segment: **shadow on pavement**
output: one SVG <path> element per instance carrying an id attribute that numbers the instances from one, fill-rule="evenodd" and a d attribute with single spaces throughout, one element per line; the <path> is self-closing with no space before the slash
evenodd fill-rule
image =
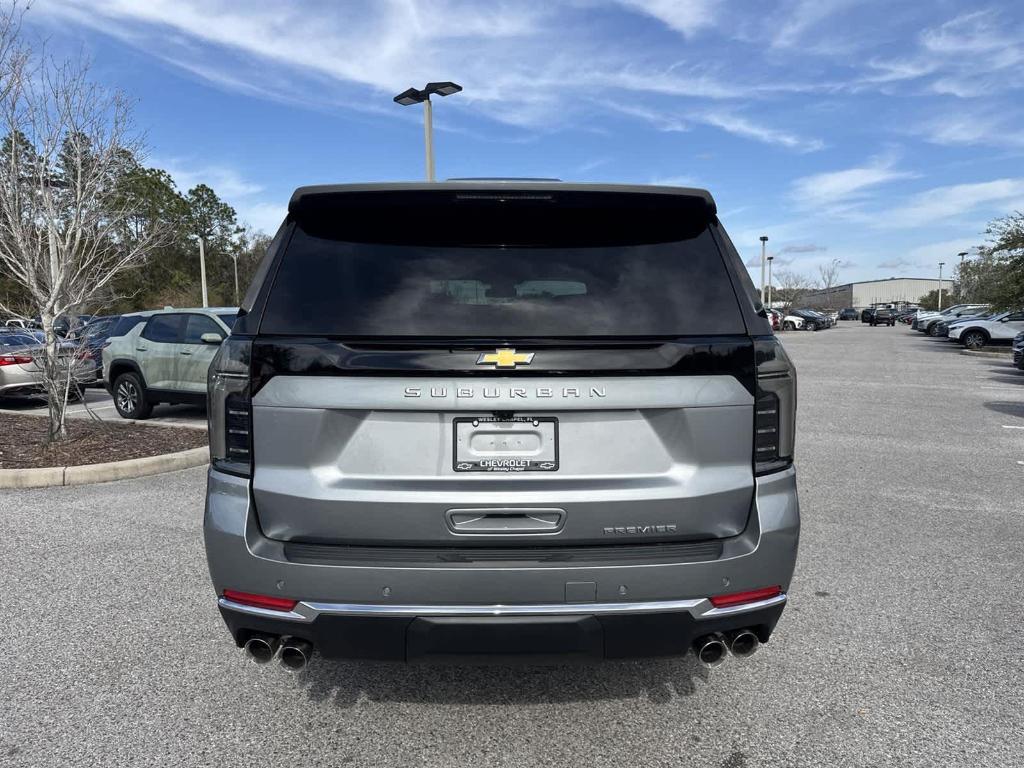
<path id="1" fill-rule="evenodd" d="M 568 666 L 501 666 L 485 667 L 442 665 L 360 664 L 317 659 L 315 665 L 295 681 L 306 688 L 310 700 L 333 703 L 342 708 L 354 707 L 362 695 L 374 702 L 397 702 L 419 704 L 542 704 L 608 700 L 644 697 L 655 703 L 668 703 L 675 696 L 688 696 L 696 692 L 696 680 L 707 680 L 709 672 L 691 655 L 679 658 Z"/>
<path id="2" fill-rule="evenodd" d="M 18 412 L 35 410 L 46 407 L 46 397 L 41 397 L 27 396 L 25 397 L 8 397 L 0 398 L 0 410 L 4 410 L 14 412 Z"/>
<path id="3" fill-rule="evenodd" d="M 1016 418 L 1024 419 L 1024 402 L 998 401 L 991 401 L 984 403 L 984 407 L 992 411 Z"/>

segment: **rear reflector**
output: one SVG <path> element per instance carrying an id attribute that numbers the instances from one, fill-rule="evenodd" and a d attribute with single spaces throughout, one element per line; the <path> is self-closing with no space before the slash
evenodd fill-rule
<path id="1" fill-rule="evenodd" d="M 717 608 L 734 606 L 747 603 L 762 601 L 782 594 L 782 590 L 780 586 L 774 586 L 759 589 L 716 596 L 709 598 L 712 605 Z"/>
<path id="2" fill-rule="evenodd" d="M 293 610 L 298 601 L 296 600 L 277 597 L 260 595 L 232 590 L 224 590 L 223 597 L 230 601 L 250 606 L 271 610 L 287 612 Z"/>

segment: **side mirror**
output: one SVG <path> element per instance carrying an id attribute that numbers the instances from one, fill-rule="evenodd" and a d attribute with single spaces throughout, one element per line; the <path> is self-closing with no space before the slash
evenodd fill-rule
<path id="1" fill-rule="evenodd" d="M 200 340 L 205 344 L 215 344 L 219 345 L 223 341 L 223 337 L 220 334 L 212 332 L 201 334 Z"/>

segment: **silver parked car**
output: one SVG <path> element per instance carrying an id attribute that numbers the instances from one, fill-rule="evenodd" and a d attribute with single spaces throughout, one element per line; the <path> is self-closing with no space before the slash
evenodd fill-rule
<path id="1" fill-rule="evenodd" d="M 238 320 L 209 368 L 210 458 L 204 529 L 208 563 L 221 612 L 237 645 L 257 661 L 304 667 L 314 649 L 326 657 L 404 660 L 595 659 L 696 653 L 708 665 L 753 653 L 771 634 L 783 610 L 797 554 L 799 518 L 794 456 L 796 374 L 757 300 L 755 289 L 705 190 L 527 181 L 301 187 L 245 298 Z"/>
<path id="2" fill-rule="evenodd" d="M 45 391 L 43 381 L 43 368 L 39 361 L 43 354 L 45 341 L 42 331 L 10 327 L 0 328 L 0 397 L 42 395 Z M 59 354 L 66 359 L 72 371 L 74 383 L 69 392 L 70 399 L 77 399 L 81 396 L 80 387 L 86 385 L 90 379 L 91 367 L 81 354 L 76 344 L 62 341 L 59 346 Z"/>

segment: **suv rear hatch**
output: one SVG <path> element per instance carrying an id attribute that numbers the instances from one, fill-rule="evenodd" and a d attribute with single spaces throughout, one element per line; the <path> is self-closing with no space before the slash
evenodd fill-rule
<path id="1" fill-rule="evenodd" d="M 756 356 L 746 317 L 754 311 L 725 239 L 706 195 L 627 191 L 471 189 L 441 184 L 426 190 L 296 194 L 280 248 L 243 330 L 260 323 L 251 347 L 251 444 L 252 494 L 264 535 L 291 543 L 391 547 L 543 547 L 704 541 L 738 535 L 748 522 L 754 491 Z"/>

